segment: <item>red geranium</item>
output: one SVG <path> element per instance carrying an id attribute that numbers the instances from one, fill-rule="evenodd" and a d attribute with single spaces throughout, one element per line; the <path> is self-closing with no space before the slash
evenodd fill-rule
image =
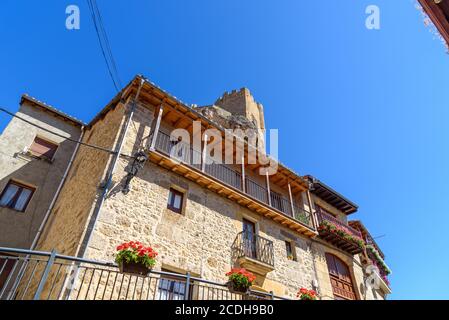
<path id="1" fill-rule="evenodd" d="M 150 268 L 154 266 L 156 262 L 155 258 L 159 254 L 150 247 L 146 247 L 141 243 L 137 241 L 130 241 L 117 246 L 117 253 L 115 261 L 118 263 L 124 262 L 129 263 L 131 262 L 144 264 L 145 266 Z"/>
<path id="2" fill-rule="evenodd" d="M 305 288 L 301 287 L 296 296 L 302 300 L 315 300 L 317 299 L 317 295 L 315 291 L 313 290 L 309 290 Z"/>
<path id="3" fill-rule="evenodd" d="M 229 281 L 233 282 L 235 287 L 238 288 L 249 288 L 255 280 L 256 276 L 252 273 L 243 268 L 234 268 L 225 275 L 229 277 Z"/>

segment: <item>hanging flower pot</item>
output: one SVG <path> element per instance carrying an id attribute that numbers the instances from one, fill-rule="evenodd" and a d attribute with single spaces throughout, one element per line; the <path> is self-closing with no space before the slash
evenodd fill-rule
<path id="1" fill-rule="evenodd" d="M 315 291 L 313 290 L 309 290 L 305 288 L 302 288 L 298 291 L 297 296 L 300 300 L 317 300 L 317 295 Z"/>
<path id="2" fill-rule="evenodd" d="M 156 259 L 157 253 L 150 247 L 145 247 L 139 242 L 133 241 L 121 244 L 117 248 L 117 252 L 115 260 L 119 266 L 120 272 L 125 273 L 146 276 L 150 272 L 152 268 L 156 263 Z"/>
<path id="3" fill-rule="evenodd" d="M 230 292 L 234 293 L 245 294 L 248 292 L 249 288 L 252 284 L 256 277 L 250 272 L 243 268 L 233 268 L 230 272 L 226 273 L 229 280 L 226 284 Z"/>

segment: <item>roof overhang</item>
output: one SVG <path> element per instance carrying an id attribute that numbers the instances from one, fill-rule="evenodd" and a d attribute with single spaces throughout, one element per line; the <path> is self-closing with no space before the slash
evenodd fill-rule
<path id="1" fill-rule="evenodd" d="M 334 207 L 341 211 L 347 215 L 354 213 L 358 210 L 358 206 L 330 187 L 314 177 L 310 175 L 304 177 L 306 177 L 311 184 L 311 192 L 315 195 Z"/>
<path id="2" fill-rule="evenodd" d="M 71 123 L 77 126 L 85 126 L 86 124 L 82 122 L 82 121 L 71 116 L 63 112 L 48 104 L 28 95 L 29 94 L 23 94 L 20 101 L 20 105 L 22 105 L 26 102 L 27 102 L 33 106 L 39 108 L 44 111 L 50 113 L 55 116 Z"/>
<path id="3" fill-rule="evenodd" d="M 448 45 L 449 45 L 449 0 L 418 0 L 425 12 L 429 17 L 432 21 L 435 26 Z"/>

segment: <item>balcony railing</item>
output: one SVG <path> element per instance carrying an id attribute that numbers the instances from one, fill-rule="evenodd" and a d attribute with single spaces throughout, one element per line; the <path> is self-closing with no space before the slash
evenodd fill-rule
<path id="1" fill-rule="evenodd" d="M 232 246 L 233 254 L 233 258 L 238 259 L 244 257 L 253 259 L 261 262 L 270 266 L 274 266 L 274 259 L 273 242 L 258 235 L 250 232 L 240 232 L 236 237 Z"/>
<path id="2" fill-rule="evenodd" d="M 206 156 L 205 170 L 202 172 L 202 155 L 200 151 L 196 150 L 190 145 L 180 142 L 170 141 L 170 135 L 160 130 L 157 136 L 155 147 L 158 151 L 187 165 L 205 174 L 210 176 L 235 189 L 266 205 L 270 206 L 280 212 L 296 220 L 309 228 L 313 228 L 313 226 L 310 213 L 293 205 L 295 211 L 293 215 L 291 204 L 289 200 L 279 194 L 272 191 L 270 193 L 270 199 L 268 199 L 268 192 L 267 188 L 257 183 L 247 176 L 245 176 L 245 189 L 243 189 L 242 178 L 242 173 L 232 169 L 224 164 L 215 163 L 211 158 Z"/>
<path id="3" fill-rule="evenodd" d="M 252 290 L 247 294 L 241 294 L 231 293 L 225 284 L 180 274 L 165 272 L 152 271 L 146 276 L 134 275 L 121 273 L 117 265 L 112 263 L 84 259 L 56 254 L 56 252 L 42 252 L 0 247 L 0 300 L 232 300 L 285 299 L 269 293 Z"/>
<path id="4" fill-rule="evenodd" d="M 348 225 L 344 223 L 330 214 L 329 214 L 318 208 L 317 213 L 319 224 L 323 221 L 328 221 L 334 224 L 344 230 L 348 233 L 361 239 L 362 239 L 362 235 L 360 231 L 355 229 Z"/>
<path id="5" fill-rule="evenodd" d="M 333 231 L 326 228 L 318 228 L 318 231 L 321 238 L 335 246 L 353 255 L 361 253 L 363 250 L 363 242 L 361 233 L 357 230 L 339 220 L 318 207 L 317 209 L 318 213 L 317 214 L 318 220 L 320 227 L 323 222 L 328 222 L 334 225 L 339 229 L 345 231 L 343 232 L 353 237 L 349 238 L 338 232 L 331 232 Z"/>

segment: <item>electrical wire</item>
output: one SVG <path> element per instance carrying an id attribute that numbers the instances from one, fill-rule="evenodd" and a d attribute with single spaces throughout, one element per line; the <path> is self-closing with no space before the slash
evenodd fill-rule
<path id="1" fill-rule="evenodd" d="M 85 143 L 65 136 L 56 132 L 50 130 L 21 117 L 7 110 L 2 107 L 0 107 L 0 111 L 5 113 L 11 116 L 27 123 L 42 130 L 59 137 L 72 142 L 78 144 L 95 149 L 113 154 L 117 154 L 119 152 L 105 148 L 98 146 Z M 120 152 L 120 156 L 128 158 L 135 158 L 134 156 L 128 155 L 121 153 Z"/>
<path id="2" fill-rule="evenodd" d="M 107 68 L 116 90 L 119 91 L 122 86 L 117 68 L 112 52 L 106 31 L 104 28 L 100 12 L 98 8 L 97 4 L 95 0 L 87 0 L 88 5 L 92 18 L 97 36 L 100 46 L 103 57 L 106 63 Z"/>

